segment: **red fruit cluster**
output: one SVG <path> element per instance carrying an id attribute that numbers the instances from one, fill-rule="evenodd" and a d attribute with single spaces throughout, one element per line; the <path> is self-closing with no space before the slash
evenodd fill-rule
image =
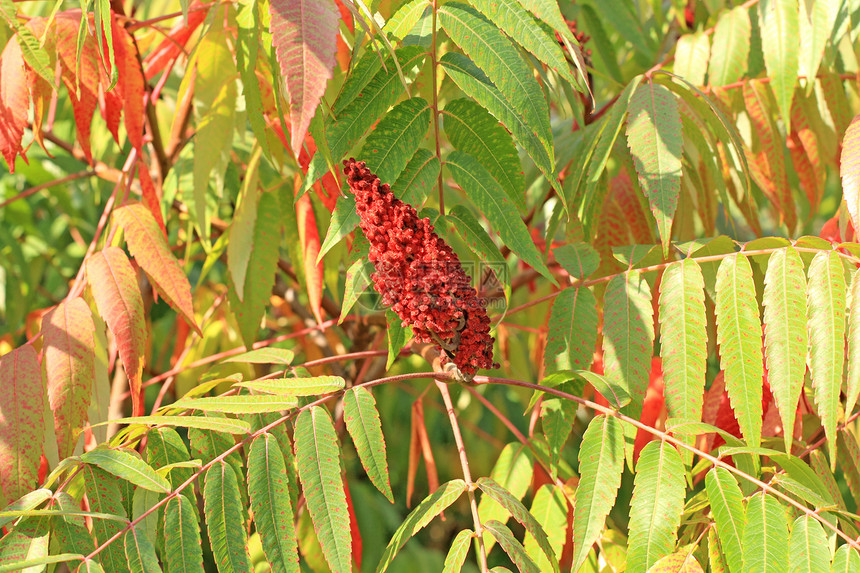
<path id="1" fill-rule="evenodd" d="M 376 269 L 371 278 L 385 305 L 391 307 L 403 321 L 404 326 L 410 325 L 418 342 L 433 343 L 466 375 L 471 376 L 479 369 L 499 368 L 493 361 L 493 338 L 489 336 L 490 322 L 486 311 L 455 253 L 435 232 L 428 218 L 420 219 L 414 207 L 397 199 L 386 185 L 360 161 L 351 158 L 344 162 L 344 173 L 356 200 L 356 208 L 361 220 L 360 225 L 370 244 L 369 257 Z"/>

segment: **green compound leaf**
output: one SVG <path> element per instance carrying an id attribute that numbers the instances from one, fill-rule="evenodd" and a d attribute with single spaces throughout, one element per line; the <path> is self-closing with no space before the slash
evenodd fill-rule
<path id="1" fill-rule="evenodd" d="M 720 545 L 731 573 L 744 573 L 744 533 L 746 525 L 742 494 L 735 479 L 727 469 L 716 467 L 709 471 L 704 482 L 716 525 L 716 529 Z"/>
<path id="2" fill-rule="evenodd" d="M 377 175 L 383 183 L 391 183 L 397 180 L 430 128 L 430 108 L 428 102 L 422 98 L 416 97 L 401 102 L 389 111 L 367 138 L 362 151 L 361 157 L 369 169 Z"/>
<path id="3" fill-rule="evenodd" d="M 196 509 L 186 496 L 180 494 L 168 500 L 165 506 L 164 523 L 164 531 L 170 532 L 170 542 L 165 544 L 164 561 L 170 573 L 203 573 L 203 559 L 200 533 Z"/>
<path id="4" fill-rule="evenodd" d="M 708 83 L 713 86 L 722 86 L 736 81 L 741 78 L 746 71 L 750 46 L 751 24 L 748 9 L 744 7 L 739 6 L 731 10 L 722 13 L 717 22 L 714 33 L 708 72 L 709 79 Z"/>
<path id="5" fill-rule="evenodd" d="M 471 542 L 474 536 L 474 531 L 467 529 L 459 532 L 452 542 L 444 563 L 443 573 L 459 573 L 466 559 Z"/>
<path id="6" fill-rule="evenodd" d="M 521 212 L 525 214 L 525 180 L 520 166 L 520 160 L 511 136 L 487 110 L 477 103 L 469 99 L 464 98 L 455 100 L 447 104 L 443 112 L 445 133 L 453 147 L 473 156 L 489 171 Z"/>
<path id="7" fill-rule="evenodd" d="M 517 567 L 521 573 L 539 573 L 538 567 L 526 552 L 524 548 L 509 529 L 503 524 L 496 520 L 491 520 L 482 525 L 490 532 Z"/>
<path id="8" fill-rule="evenodd" d="M 579 456 L 580 483 L 576 491 L 573 530 L 574 551 L 573 570 L 578 570 L 585 561 L 593 544 L 598 538 L 604 527 L 605 519 L 614 504 L 620 486 L 625 457 L 624 438 L 624 430 L 620 421 L 613 417 L 598 415 L 590 423 L 583 436 Z"/>
<path id="9" fill-rule="evenodd" d="M 681 159 L 683 143 L 681 119 L 676 98 L 666 87 L 648 81 L 637 88 L 628 106 L 627 141 L 639 179 L 640 186 L 648 201 L 656 221 L 663 245 L 664 256 L 668 255 L 671 238 L 671 229 L 680 191 Z"/>
<path id="10" fill-rule="evenodd" d="M 668 416 L 696 420 L 701 418 L 705 382 L 707 351 L 707 324 L 705 312 L 704 280 L 700 266 L 690 258 L 674 263 L 666 269 L 660 283 L 659 312 L 661 339 L 660 351 L 665 388 L 664 392 Z M 685 449 L 684 460 L 691 461 L 691 455 Z M 688 443 L 694 443 L 691 438 Z"/>
<path id="11" fill-rule="evenodd" d="M 782 572 L 788 570 L 789 544 L 789 537 L 786 508 L 773 497 L 762 492 L 756 492 L 748 502 L 746 510 L 746 525 L 743 538 L 744 550 L 744 571 L 751 572 Z"/>
<path id="12" fill-rule="evenodd" d="M 243 521 L 242 503 L 235 472 L 231 465 L 223 461 L 217 461 L 206 471 L 203 495 L 206 521 L 211 547 L 220 573 L 250 573 L 252 569 L 249 555 L 246 548 L 247 542 Z"/>
<path id="13" fill-rule="evenodd" d="M 660 441 L 651 441 L 643 448 L 636 466 L 635 483 L 631 506 L 627 560 L 629 571 L 646 571 L 660 559 L 674 552 L 676 535 L 683 511 L 685 487 L 685 477 L 684 465 L 680 455 L 673 445 Z"/>
<path id="14" fill-rule="evenodd" d="M 395 532 L 384 553 L 376 569 L 376 573 L 381 573 L 386 570 L 405 543 L 418 531 L 427 525 L 434 517 L 447 508 L 463 494 L 468 487 L 462 479 L 456 479 L 441 485 L 437 490 L 422 501 L 407 517 Z"/>
<path id="15" fill-rule="evenodd" d="M 544 365 L 546 373 L 550 373 L 565 370 L 587 370 L 591 365 L 597 341 L 598 325 L 597 302 L 593 293 L 586 287 L 570 287 L 560 292 L 553 302 L 549 322 L 549 327 L 544 355 Z"/>
<path id="16" fill-rule="evenodd" d="M 263 396 L 258 395 L 252 396 L 245 395 L 239 396 L 232 395 L 186 399 L 182 399 L 170 405 L 172 407 L 209 412 L 218 412 L 230 414 L 246 414 L 276 412 L 292 409 L 298 407 L 298 401 L 293 397 L 267 395 Z"/>
<path id="17" fill-rule="evenodd" d="M 390 369 L 408 340 L 411 336 L 411 327 L 404 327 L 402 320 L 393 310 L 386 309 L 385 313 L 387 324 L 387 329 L 388 353 L 386 365 L 386 371 Z"/>
<path id="18" fill-rule="evenodd" d="M 846 289 L 844 269 L 839 255 L 834 251 L 821 251 L 814 256 L 808 271 L 808 290 L 807 297 L 808 315 L 809 367 L 817 410 L 830 446 L 831 470 L 835 470 L 836 457 L 835 452 L 837 419 L 839 415 L 839 398 L 842 386 L 842 378 L 845 355 Z"/>
<path id="19" fill-rule="evenodd" d="M 763 376 L 761 326 L 751 267 L 745 254 L 738 253 L 723 259 L 717 272 L 716 287 L 716 308 L 717 338 L 720 352 L 721 366 L 725 373 L 726 388 L 743 436 L 749 445 L 758 446 L 761 438 L 762 400 L 762 382 Z"/>
<path id="20" fill-rule="evenodd" d="M 257 530 L 260 535 L 266 558 L 274 573 L 299 573 L 298 552 L 293 513 L 288 489 L 289 479 L 283 454 L 274 435 L 265 433 L 255 438 L 251 444 L 248 456 L 248 490 Z"/>
<path id="21" fill-rule="evenodd" d="M 84 477 L 85 490 L 90 504 L 90 510 L 97 513 L 108 514 L 126 518 L 127 514 L 122 504 L 122 498 L 116 478 L 98 467 L 87 464 L 81 469 Z M 130 570 L 121 543 L 110 543 L 99 555 L 99 562 L 110 571 L 115 571 L 119 573 Z M 123 528 L 123 522 L 105 519 L 92 519 L 92 529 L 98 545 L 104 543 Z"/>
<path id="22" fill-rule="evenodd" d="M 506 245 L 524 261 L 556 285 L 556 282 L 543 260 L 532 239 L 526 226 L 516 208 L 506 196 L 490 173 L 472 156 L 455 149 L 448 155 L 446 164 L 458 185 L 466 192 L 475 204 L 491 223 L 493 229 L 497 231 Z"/>
<path id="23" fill-rule="evenodd" d="M 789 247 L 775 251 L 770 257 L 764 280 L 763 304 L 764 308 L 765 354 L 769 382 L 784 428 L 786 452 L 790 452 L 798 400 L 802 391 L 806 368 L 807 332 L 806 326 L 807 306 L 805 294 L 807 289 L 803 262 L 795 248 Z"/>
<path id="24" fill-rule="evenodd" d="M 799 52 L 798 45 L 800 32 L 799 27 L 798 0 L 768 0 L 758 5 L 761 28 L 762 47 L 767 71 L 787 133 L 791 132 L 790 113 L 799 67 Z"/>
<path id="25" fill-rule="evenodd" d="M 321 407 L 313 407 L 301 413 L 296 422 L 295 436 L 298 471 L 310 515 L 326 560 L 334 573 L 348 573 L 352 571 L 352 539 L 350 533 L 350 523 L 341 471 L 340 454 L 335 430 L 327 410 Z"/>
<path id="26" fill-rule="evenodd" d="M 98 466 L 102 469 L 137 486 L 153 491 L 167 493 L 171 491 L 170 483 L 145 462 L 141 459 L 123 450 L 100 448 L 86 453 L 81 456 L 81 461 Z"/>
<path id="27" fill-rule="evenodd" d="M 308 378 L 288 378 L 254 381 L 236 383 L 234 386 L 245 388 L 264 393 L 281 396 L 313 396 L 326 394 L 342 390 L 346 383 L 342 377 L 336 376 L 319 376 Z"/>
<path id="28" fill-rule="evenodd" d="M 354 443 L 361 462 L 371 481 L 386 498 L 393 503 L 394 499 L 391 488 L 386 455 L 386 448 L 380 420 L 374 397 L 370 391 L 362 387 L 354 387 L 345 393 L 343 398 L 344 410 L 344 418 L 347 429 Z"/>
<path id="29" fill-rule="evenodd" d="M 511 105 L 520 112 L 526 122 L 537 135 L 552 162 L 553 158 L 553 140 L 549 120 L 548 107 L 542 91 L 531 71 L 510 41 L 491 23 L 472 8 L 460 2 L 450 2 L 441 7 L 438 12 L 440 23 L 452 40 L 462 48 L 465 52 L 489 78 Z"/>
<path id="30" fill-rule="evenodd" d="M 152 543 L 147 537 L 142 526 L 136 526 L 129 529 L 123 536 L 123 541 L 125 553 L 131 573 L 159 573 L 162 571 Z"/>
<path id="31" fill-rule="evenodd" d="M 820 523 L 809 515 L 802 515 L 797 518 L 792 525 L 789 543 L 789 571 L 800 573 L 813 573 L 819 571 L 827 571 L 830 560 L 830 551 L 826 535 Z"/>

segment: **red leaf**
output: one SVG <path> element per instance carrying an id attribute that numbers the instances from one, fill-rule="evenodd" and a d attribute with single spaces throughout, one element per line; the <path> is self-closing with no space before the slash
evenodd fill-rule
<path id="1" fill-rule="evenodd" d="M 27 78 L 30 95 L 33 101 L 34 111 L 33 131 L 34 139 L 51 158 L 52 156 L 45 147 L 42 134 L 43 119 L 46 103 L 50 102 L 53 92 L 52 86 L 40 76 L 28 67 L 27 72 Z"/>
<path id="2" fill-rule="evenodd" d="M 14 172 L 15 160 L 19 154 L 26 160 L 23 152 L 22 143 L 23 132 L 26 125 L 29 106 L 29 98 L 23 58 L 17 38 L 13 37 L 7 44 L 0 57 L 0 151 L 8 164 L 10 172 Z"/>
<path id="3" fill-rule="evenodd" d="M 145 83 L 139 60 L 136 43 L 126 29 L 119 25 L 114 18 L 112 22 L 112 34 L 114 41 L 115 58 L 118 70 L 118 86 L 122 94 L 122 99 L 124 103 L 124 121 L 129 141 L 139 154 L 142 154 L 143 136 L 143 130 L 145 115 L 145 108 L 144 101 L 146 96 Z"/>
<path id="4" fill-rule="evenodd" d="M 155 219 L 146 207 L 138 203 L 131 203 L 114 211 L 114 216 L 119 224 L 124 230 L 129 249 L 137 262 L 147 275 L 160 294 L 198 333 L 202 334 L 194 316 L 190 285 L 186 276 L 172 252 Z"/>
<path id="5" fill-rule="evenodd" d="M 145 341 L 146 331 L 143 304 L 135 272 L 124 252 L 116 247 L 110 247 L 96 253 L 86 261 L 88 278 L 99 314 L 106 322 L 116 341 L 116 345 L 126 373 L 128 377 L 133 406 L 133 415 L 142 415 L 144 411 L 141 393 L 142 375 L 145 358 Z"/>
<path id="6" fill-rule="evenodd" d="M 810 126 L 807 116 L 801 105 L 802 101 L 800 97 L 795 97 L 791 109 L 791 122 L 792 130 L 788 144 L 794 166 L 811 206 L 811 213 L 817 212 L 818 206 L 823 195 L 826 175 L 820 152 L 817 136 Z"/>
<path id="7" fill-rule="evenodd" d="M 167 66 L 170 61 L 182 54 L 189 39 L 196 29 L 205 19 L 208 13 L 208 9 L 200 9 L 207 6 L 199 1 L 195 0 L 189 8 L 188 19 L 187 23 L 180 19 L 176 25 L 168 32 L 166 38 L 152 51 L 143 60 L 145 79 L 150 80 Z"/>
<path id="8" fill-rule="evenodd" d="M 59 455 L 61 459 L 72 455 L 82 427 L 86 421 L 95 373 L 94 356 L 95 341 L 94 336 L 95 328 L 90 308 L 82 298 L 78 297 L 61 303 L 44 317 L 42 325 L 43 339 L 43 361 L 46 369 L 48 397 L 54 420 L 55 433 L 57 438 Z"/>
<path id="9" fill-rule="evenodd" d="M 142 199 L 161 229 L 164 237 L 167 239 L 167 233 L 160 207 L 160 200 L 147 166 L 141 158 L 138 162 L 138 174 L 142 192 Z"/>
<path id="10" fill-rule="evenodd" d="M 319 324 L 323 322 L 321 307 L 323 288 L 323 262 L 316 263 L 320 250 L 320 240 L 312 205 L 309 195 L 304 194 L 296 203 L 298 230 L 304 258 L 304 266 L 309 300 L 313 313 Z M 300 184 L 300 178 L 296 177 L 296 184 Z"/>
<path id="11" fill-rule="evenodd" d="M 68 91 L 74 114 L 78 141 L 88 161 L 92 163 L 90 144 L 91 122 L 98 103 L 99 76 L 98 53 L 94 38 L 89 35 L 85 36 L 81 52 L 81 61 L 77 61 L 77 36 L 80 19 L 80 11 L 70 11 L 57 14 L 55 24 L 57 48 L 62 72 L 61 77 Z M 79 66 L 81 75 L 76 75 Z"/>
<path id="12" fill-rule="evenodd" d="M 664 394 L 664 385 L 661 359 L 653 356 L 649 382 L 640 419 L 642 423 L 655 428 L 664 429 L 667 413 Z M 638 460 L 639 454 L 644 446 L 651 441 L 657 439 L 655 435 L 640 428 L 637 433 L 634 445 L 634 460 Z"/>
<path id="13" fill-rule="evenodd" d="M 840 173 L 842 181 L 843 197 L 846 202 L 854 229 L 860 229 L 860 115 L 857 115 L 851 122 L 844 135 L 842 142 L 842 150 L 840 162 Z"/>
<path id="14" fill-rule="evenodd" d="M 4 506 L 31 490 L 36 485 L 44 434 L 44 422 L 45 396 L 38 356 L 32 346 L 26 345 L 12 351 L 0 358 L 0 498 L 0 503 Z"/>
<path id="15" fill-rule="evenodd" d="M 270 4 L 271 23 L 270 28 L 282 76 L 285 80 L 286 94 L 290 102 L 291 146 L 294 156 L 298 157 L 310 123 L 332 73 L 335 64 L 336 42 L 340 17 L 337 9 L 332 0 L 272 0 Z"/>
<path id="16" fill-rule="evenodd" d="M 626 170 L 622 169 L 617 176 L 612 179 L 610 183 L 611 194 L 624 214 L 623 219 L 630 233 L 634 244 L 650 244 L 654 243 L 653 225 L 651 219 L 642 207 L 639 198 L 641 194 L 635 188 Z"/>
<path id="17" fill-rule="evenodd" d="M 361 571 L 362 557 L 362 539 L 357 520 L 346 477 L 344 475 L 344 489 L 350 522 L 350 529 L 353 553 L 353 559 L 358 570 Z"/>

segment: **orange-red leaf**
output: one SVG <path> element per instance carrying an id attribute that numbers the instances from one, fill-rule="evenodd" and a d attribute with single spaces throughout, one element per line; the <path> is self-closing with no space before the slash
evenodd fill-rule
<path id="1" fill-rule="evenodd" d="M 116 341 L 117 348 L 129 381 L 129 386 L 133 404 L 133 415 L 142 415 L 144 410 L 141 393 L 142 374 L 145 358 L 145 338 L 146 334 L 143 303 L 134 269 L 123 251 L 116 247 L 110 247 L 96 253 L 86 261 L 88 278 L 99 314 L 106 322 Z"/>
<path id="2" fill-rule="evenodd" d="M 826 176 L 825 167 L 822 161 L 819 143 L 815 132 L 810 125 L 803 103 L 803 97 L 799 95 L 794 98 L 791 110 L 791 123 L 792 131 L 790 137 L 792 141 L 789 147 L 794 165 L 802 185 L 811 205 L 810 213 L 817 213 L 818 206 L 823 195 Z"/>
<path id="3" fill-rule="evenodd" d="M 57 438 L 59 455 L 61 459 L 72 455 L 82 427 L 86 421 L 95 371 L 94 360 L 95 328 L 90 308 L 82 298 L 76 298 L 62 302 L 45 316 L 42 323 L 43 341 L 43 359 L 45 366 L 49 404 L 53 413 L 55 433 Z"/>
<path id="4" fill-rule="evenodd" d="M 852 120 L 843 137 L 840 167 L 840 172 L 842 181 L 843 197 L 846 202 L 854 229 L 860 229 L 860 114 Z"/>
<path id="5" fill-rule="evenodd" d="M 195 320 L 192 302 L 190 283 L 173 254 L 156 220 L 146 207 L 138 203 L 131 203 L 114 211 L 114 216 L 119 224 L 124 230 L 129 249 L 137 262 L 147 275 L 162 297 L 200 334 L 200 329 Z"/>
<path id="6" fill-rule="evenodd" d="M 114 18 L 112 22 L 112 34 L 114 42 L 115 57 L 118 70 L 118 83 L 124 105 L 124 121 L 129 141 L 139 154 L 142 153 L 144 117 L 145 113 L 144 98 L 146 97 L 145 82 L 138 57 L 137 48 L 133 38 L 126 29 L 119 25 Z"/>
<path id="7" fill-rule="evenodd" d="M 312 205 L 309 194 L 305 194 L 296 203 L 297 220 L 304 261 L 304 265 L 309 301 L 315 317 L 318 323 L 322 323 L 321 305 L 323 288 L 323 262 L 316 263 L 320 250 L 320 240 Z M 301 180 L 297 177 L 296 182 Z"/>
<path id="8" fill-rule="evenodd" d="M 12 38 L 7 44 L 0 57 L 0 152 L 7 162 L 10 172 L 14 172 L 15 160 L 19 154 L 23 157 L 22 140 L 24 129 L 26 125 L 29 106 L 29 100 L 24 61 L 21 50 L 16 38 Z"/>
<path id="9" fill-rule="evenodd" d="M 190 5 L 187 21 L 180 19 L 156 48 L 149 53 L 143 61 L 144 67 L 144 73 L 147 80 L 151 79 L 166 67 L 171 60 L 182 54 L 190 37 L 205 19 L 208 12 L 208 6 L 196 0 Z"/>
<path id="10" fill-rule="evenodd" d="M 36 485 L 44 434 L 44 424 L 45 394 L 38 357 L 32 346 L 26 345 L 12 351 L 0 358 L 0 499 L 0 503 L 4 506 L 31 490 Z"/>
<path id="11" fill-rule="evenodd" d="M 167 239 L 167 233 L 160 206 L 160 200 L 153 181 L 149 172 L 148 167 L 142 159 L 138 160 L 138 175 L 141 186 L 142 196 L 143 201 L 158 224 L 162 231 L 164 237 Z"/>
<path id="12" fill-rule="evenodd" d="M 77 56 L 77 39 L 80 16 L 80 11 L 70 11 L 57 14 L 55 24 L 57 48 L 62 72 L 62 80 L 67 89 L 72 106 L 76 127 L 77 139 L 88 161 L 92 162 L 90 143 L 91 123 L 98 102 L 99 74 L 98 53 L 95 39 L 90 35 L 85 36 L 82 47 L 79 62 Z"/>

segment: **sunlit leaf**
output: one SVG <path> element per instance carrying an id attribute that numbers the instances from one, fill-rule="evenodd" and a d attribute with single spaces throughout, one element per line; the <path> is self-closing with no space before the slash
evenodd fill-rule
<path id="1" fill-rule="evenodd" d="M 744 571 L 753 572 L 782 572 L 788 570 L 789 546 L 789 536 L 786 509 L 774 497 L 762 492 L 758 492 L 747 502 L 746 517 L 746 525 L 743 536 L 744 552 Z"/>
<path id="2" fill-rule="evenodd" d="M 241 500 L 236 475 L 232 467 L 223 460 L 213 464 L 206 472 L 203 495 L 205 516 L 211 546 L 219 571 L 223 573 L 251 572 L 251 565 L 246 546 L 247 542 L 243 522 Z"/>
<path id="3" fill-rule="evenodd" d="M 389 501 L 394 502 L 393 494 L 391 488 L 386 455 L 386 446 L 374 397 L 368 389 L 360 387 L 355 387 L 344 394 L 344 421 L 356 447 L 357 452 L 364 468 L 373 483 L 386 497 Z"/>
<path id="4" fill-rule="evenodd" d="M 705 480 L 705 484 L 715 522 L 720 545 L 726 558 L 731 573 L 743 573 L 744 569 L 744 554 L 745 550 L 744 535 L 746 524 L 742 494 L 734 477 L 724 468 L 716 467 L 709 471 Z"/>
<path id="5" fill-rule="evenodd" d="M 141 459 L 121 449 L 98 448 L 81 455 L 81 460 L 86 463 L 95 465 L 108 472 L 137 486 L 158 492 L 167 493 L 171 491 L 170 483 L 162 477 L 156 473 L 154 469 Z"/>
<path id="6" fill-rule="evenodd" d="M 737 81 L 747 70 L 747 64 L 750 47 L 751 26 L 748 8 L 739 6 L 721 14 L 715 28 L 708 72 L 709 84 L 715 86 L 722 86 Z"/>
<path id="7" fill-rule="evenodd" d="M 778 106 L 787 131 L 790 131 L 790 110 L 798 74 L 799 60 L 798 39 L 799 41 L 798 0 L 767 0 L 758 5 L 761 28 L 762 48 L 768 75 L 771 79 Z"/>
<path id="8" fill-rule="evenodd" d="M 338 376 L 319 376 L 311 378 L 289 378 L 242 382 L 238 382 L 235 386 L 247 388 L 255 391 L 282 396 L 309 396 L 325 394 L 338 391 L 345 387 L 345 380 Z"/>

